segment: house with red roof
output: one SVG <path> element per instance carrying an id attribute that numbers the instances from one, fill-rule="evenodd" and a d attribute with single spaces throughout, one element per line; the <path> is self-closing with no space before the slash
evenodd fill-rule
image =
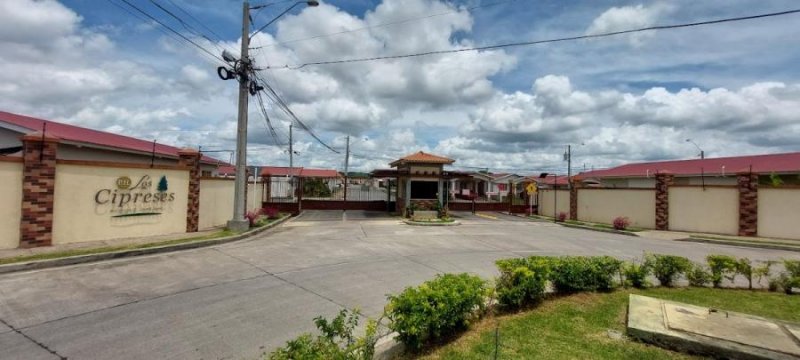
<path id="1" fill-rule="evenodd" d="M 179 158 L 178 153 L 180 148 L 156 142 L 108 132 L 101 131 L 54 121 L 0 111 L 0 155 L 18 156 L 22 148 L 21 137 L 27 134 L 36 133 L 59 139 L 58 152 L 58 159 L 69 160 L 102 161 L 109 162 L 166 165 L 176 165 Z M 204 155 L 201 159 L 201 166 L 204 176 L 215 176 L 219 166 L 230 164 Z"/>
<path id="2" fill-rule="evenodd" d="M 684 160 L 658 161 L 627 164 L 607 169 L 597 170 L 577 174 L 573 179 L 589 186 L 613 187 L 620 188 L 655 188 L 655 175 L 659 173 L 666 173 L 674 175 L 674 185 L 737 185 L 736 174 L 741 173 L 749 173 L 758 174 L 760 182 L 771 182 L 778 181 L 785 184 L 800 184 L 800 152 L 786 153 Z"/>

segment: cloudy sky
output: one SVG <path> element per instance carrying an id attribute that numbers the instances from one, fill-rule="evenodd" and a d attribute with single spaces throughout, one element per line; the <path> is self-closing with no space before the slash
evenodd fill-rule
<path id="1" fill-rule="evenodd" d="M 694 158 L 699 151 L 685 139 L 692 138 L 710 157 L 800 150 L 800 14 L 686 29 L 659 31 L 607 38 L 400 59 L 294 68 L 304 63 L 435 51 L 579 35 L 788 10 L 800 7 L 792 0 L 643 1 L 473 0 L 331 0 L 311 9 L 300 5 L 252 39 L 252 54 L 258 67 L 274 69 L 260 72 L 302 120 L 329 145 L 344 150 L 345 136 L 351 134 L 354 169 L 386 168 L 389 160 L 420 149 L 455 158 L 457 167 L 484 167 L 497 172 L 567 172 L 562 156 L 566 144 L 572 144 L 575 170 L 605 167 L 633 161 Z M 1 0 L 0 11 L 0 109 L 173 144 L 219 150 L 235 148 L 237 83 L 218 79 L 214 59 L 143 16 L 119 0 Z M 183 25 L 148 0 L 128 0 L 215 55 L 225 48 L 238 57 L 241 32 L 241 2 L 228 0 L 153 0 L 185 21 Z M 288 118 L 268 101 L 266 109 L 278 132 L 278 144 L 268 132 L 255 98 L 250 98 L 249 164 L 288 165 L 287 145 Z M 332 152 L 295 127 L 296 165 L 342 168 L 345 155 Z M 273 0 L 274 4 L 252 14 L 256 25 L 265 24 L 293 3 Z M 229 153 L 212 153 L 227 161 Z"/>

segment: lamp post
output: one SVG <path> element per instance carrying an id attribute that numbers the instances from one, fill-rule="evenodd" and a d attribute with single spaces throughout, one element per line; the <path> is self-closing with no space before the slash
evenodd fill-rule
<path id="1" fill-rule="evenodd" d="M 248 1 L 243 1 L 243 9 L 241 55 L 238 60 L 229 54 L 223 53 L 223 58 L 228 62 L 234 64 L 232 70 L 222 67 L 217 69 L 220 77 L 224 80 L 237 79 L 239 83 L 239 90 L 236 151 L 236 173 L 234 193 L 234 206 L 232 219 L 228 221 L 227 227 L 236 232 L 241 232 L 249 229 L 249 222 L 244 218 L 245 212 L 245 195 L 247 183 L 246 174 L 247 119 L 248 103 L 248 94 L 254 94 L 261 89 L 256 82 L 250 80 L 250 75 L 253 71 L 252 60 L 249 56 L 249 46 L 251 38 L 296 6 L 303 4 L 310 6 L 319 6 L 319 1 L 298 1 L 252 34 L 249 33 L 250 23 L 250 10 L 262 8 L 268 5 L 261 5 L 250 8 Z"/>
<path id="2" fill-rule="evenodd" d="M 701 159 L 704 159 L 704 152 L 699 146 L 699 145 L 690 139 L 687 138 L 685 141 L 690 143 L 694 145 L 700 152 L 699 154 Z"/>

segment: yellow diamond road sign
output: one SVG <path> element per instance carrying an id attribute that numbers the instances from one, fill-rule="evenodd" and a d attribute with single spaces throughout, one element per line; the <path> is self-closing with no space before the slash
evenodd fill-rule
<path id="1" fill-rule="evenodd" d="M 531 195 L 537 192 L 537 187 L 535 183 L 530 183 L 526 188 L 527 193 L 530 195 Z"/>

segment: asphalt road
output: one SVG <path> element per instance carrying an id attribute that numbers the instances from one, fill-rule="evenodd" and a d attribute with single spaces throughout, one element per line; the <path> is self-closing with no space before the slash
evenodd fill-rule
<path id="1" fill-rule="evenodd" d="M 21 273 L 0 276 L 0 359 L 252 359 L 313 327 L 312 320 L 317 315 L 333 316 L 340 308 L 361 308 L 367 316 L 379 315 L 385 303 L 385 295 L 422 282 L 444 272 L 472 272 L 488 278 L 495 275 L 495 259 L 538 254 L 610 255 L 627 259 L 641 257 L 644 251 L 682 255 L 700 261 L 709 253 L 745 256 L 755 260 L 800 258 L 797 253 L 631 237 L 562 227 L 548 222 L 534 222 L 502 214 L 456 214 L 463 225 L 450 227 L 413 227 L 379 213 L 348 211 L 345 218 L 341 211 L 311 212 L 249 240 L 203 249 Z"/>

